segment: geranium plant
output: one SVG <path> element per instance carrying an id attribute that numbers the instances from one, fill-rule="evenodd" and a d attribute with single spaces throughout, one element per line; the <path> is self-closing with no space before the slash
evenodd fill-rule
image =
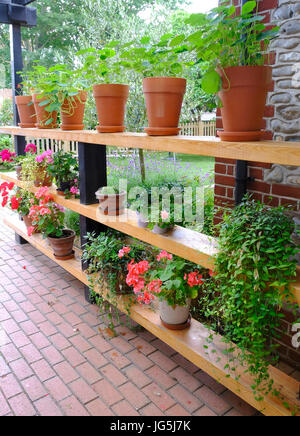
<path id="1" fill-rule="evenodd" d="M 9 149 L 3 149 L 0 153 L 1 159 L 3 163 L 13 163 L 16 165 L 21 164 L 23 160 L 24 160 L 26 155 L 21 155 L 17 156 L 15 152 L 13 152 Z M 26 145 L 25 149 L 25 153 L 34 154 L 37 152 L 37 148 L 35 144 L 31 143 Z"/>
<path id="2" fill-rule="evenodd" d="M 52 158 L 53 153 L 51 150 L 47 150 L 39 155 L 35 155 L 30 153 L 26 155 L 26 156 L 22 161 L 22 179 L 25 181 L 34 181 L 39 176 L 43 173 L 47 173 L 48 166 L 53 162 L 53 156 Z"/>
<path id="3" fill-rule="evenodd" d="M 49 237 L 59 238 L 63 236 L 64 224 L 64 208 L 54 202 L 53 196 L 49 192 L 48 187 L 42 187 L 35 193 L 35 197 L 38 201 L 38 204 L 33 204 L 30 209 L 29 217 L 32 218 L 33 227 L 28 228 L 28 234 L 30 237 L 33 231 L 35 226 L 45 237 L 51 236 Z"/>
<path id="4" fill-rule="evenodd" d="M 73 153 L 65 152 L 62 150 L 60 150 L 54 154 L 47 168 L 49 173 L 55 178 L 57 186 L 61 190 L 66 194 L 70 193 L 74 194 L 78 194 L 77 184 L 78 186 L 79 170 L 78 161 Z"/>

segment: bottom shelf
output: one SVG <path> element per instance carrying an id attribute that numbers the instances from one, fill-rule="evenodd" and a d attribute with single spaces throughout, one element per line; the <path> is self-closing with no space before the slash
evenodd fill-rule
<path id="1" fill-rule="evenodd" d="M 274 381 L 274 386 L 281 395 L 282 399 L 269 395 L 259 402 L 255 400 L 251 387 L 252 381 L 249 375 L 245 374 L 242 366 L 234 374 L 240 376 L 238 381 L 231 377 L 224 368 L 230 357 L 223 354 L 225 346 L 220 335 L 214 335 L 212 344 L 207 342 L 212 332 L 203 325 L 193 319 L 189 329 L 181 331 L 171 331 L 162 326 L 159 315 L 152 308 L 136 305 L 131 308 L 131 318 L 183 356 L 251 405 L 267 416 L 288 416 L 292 413 L 283 405 L 283 401 L 293 408 L 300 408 L 300 383 L 274 367 L 270 367 L 270 374 Z M 80 250 L 76 251 L 75 259 L 64 261 L 56 260 L 46 240 L 39 234 L 28 237 L 24 223 L 16 216 L 9 216 L 4 219 L 4 223 L 32 245 L 86 285 L 89 284 L 87 275 L 81 270 Z M 126 312 L 126 297 L 120 295 L 117 304 L 119 310 Z"/>

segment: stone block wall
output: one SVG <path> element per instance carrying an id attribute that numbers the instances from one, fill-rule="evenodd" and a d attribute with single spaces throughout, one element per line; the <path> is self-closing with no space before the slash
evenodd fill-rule
<path id="1" fill-rule="evenodd" d="M 265 17 L 265 23 L 272 23 L 275 19 L 280 27 L 280 36 L 270 45 L 270 63 L 273 67 L 273 90 L 269 94 L 262 127 L 265 131 L 265 140 L 300 141 L 300 0 L 259 0 L 259 10 Z M 278 165 L 265 164 L 257 162 L 248 162 L 249 167 L 248 174 L 253 180 L 248 185 L 248 191 L 252 193 L 255 199 L 275 207 L 281 205 L 290 206 L 295 222 L 300 225 L 300 167 L 289 167 Z M 216 159 L 215 168 L 215 203 L 219 206 L 225 205 L 234 206 L 235 177 L 236 161 L 229 159 Z M 285 319 L 282 323 L 282 338 L 280 342 L 280 353 L 285 360 L 300 368 L 300 350 L 296 351 L 291 344 L 291 329 L 294 319 L 290 313 L 285 311 Z M 217 128 L 222 129 L 222 121 L 220 111 L 217 111 Z M 241 8 L 242 0 L 232 0 L 236 7 Z M 216 218 L 217 223 L 222 220 L 219 214 Z"/>

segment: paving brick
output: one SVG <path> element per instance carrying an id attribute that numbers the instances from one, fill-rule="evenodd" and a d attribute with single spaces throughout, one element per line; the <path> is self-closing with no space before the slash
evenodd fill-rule
<path id="1" fill-rule="evenodd" d="M 19 332 L 12 333 L 10 336 L 11 339 L 15 346 L 19 348 L 24 346 L 30 344 L 30 340 L 28 338 L 22 331 L 17 331 Z"/>
<path id="2" fill-rule="evenodd" d="M 90 415 L 95 416 L 114 416 L 114 415 L 110 409 L 98 398 L 85 405 Z"/>
<path id="3" fill-rule="evenodd" d="M 20 351 L 24 356 L 28 363 L 32 363 L 37 361 L 41 359 L 42 357 L 41 353 L 38 350 L 34 345 L 30 344 L 20 348 Z"/>
<path id="4" fill-rule="evenodd" d="M 222 415 L 228 411 L 231 407 L 227 402 L 207 387 L 203 386 L 195 392 L 195 396 L 205 403 L 212 410 L 219 415 Z"/>
<path id="5" fill-rule="evenodd" d="M 40 416 L 63 416 L 62 412 L 58 407 L 53 400 L 53 399 L 48 396 L 44 398 L 42 398 L 34 403 L 35 406 Z"/>
<path id="6" fill-rule="evenodd" d="M 31 320 L 33 322 L 38 325 L 39 324 L 46 321 L 46 319 L 45 317 L 40 311 L 36 310 L 37 311 L 30 312 L 29 317 Z"/>
<path id="7" fill-rule="evenodd" d="M 199 380 L 180 367 L 179 367 L 175 369 L 168 375 L 171 377 L 176 380 L 187 389 L 192 392 L 199 388 L 202 384 Z"/>
<path id="8" fill-rule="evenodd" d="M 156 348 L 142 338 L 141 337 L 137 337 L 130 341 L 130 342 L 138 351 L 144 353 L 142 354 L 148 355 L 156 351 Z"/>
<path id="9" fill-rule="evenodd" d="M 217 394 L 219 395 L 225 391 L 226 389 L 223 385 L 219 383 L 214 379 L 208 375 L 208 374 L 201 370 L 195 374 L 195 377 L 201 381 L 201 382 L 207 386 Z"/>
<path id="10" fill-rule="evenodd" d="M 77 370 L 84 379 L 91 385 L 102 379 L 102 376 L 99 371 L 96 370 L 90 363 L 86 362 L 81 365 L 77 366 L 76 370 Z"/>
<path id="11" fill-rule="evenodd" d="M 43 382 L 55 376 L 55 373 L 50 366 L 46 360 L 42 359 L 32 364 L 31 367 L 40 380 Z"/>
<path id="12" fill-rule="evenodd" d="M 19 359 L 10 363 L 10 365 L 12 372 L 16 375 L 19 380 L 22 380 L 34 374 L 32 370 L 23 357 L 22 359 Z"/>
<path id="13" fill-rule="evenodd" d="M 146 416 L 153 416 L 151 417 L 158 416 L 165 416 L 163 412 L 157 407 L 152 403 L 150 403 L 139 411 L 141 415 Z"/>
<path id="14" fill-rule="evenodd" d="M 9 404 L 11 408 L 16 416 L 34 416 L 37 414 L 36 411 L 31 403 L 27 397 L 24 393 L 23 393 L 14 397 L 9 400 Z"/>
<path id="15" fill-rule="evenodd" d="M 50 364 L 50 365 L 54 365 L 64 360 L 62 354 L 52 345 L 42 349 L 41 352 L 46 359 Z"/>
<path id="16" fill-rule="evenodd" d="M 157 407 L 164 412 L 175 404 L 175 403 L 174 399 L 169 396 L 165 391 L 156 384 L 154 383 L 153 383 L 143 388 L 142 390 Z"/>
<path id="17" fill-rule="evenodd" d="M 58 333 L 57 329 L 50 323 L 51 322 L 46 321 L 40 324 L 39 325 L 39 329 L 48 337 L 50 336 Z"/>
<path id="18" fill-rule="evenodd" d="M 223 392 L 222 398 L 232 406 L 239 412 L 244 416 L 252 416 L 258 412 L 251 406 L 232 392 L 228 390 L 224 393 Z"/>
<path id="19" fill-rule="evenodd" d="M 58 377 L 55 377 L 45 382 L 45 386 L 47 390 L 56 401 L 60 401 L 71 395 L 70 391 L 64 382 Z"/>
<path id="20" fill-rule="evenodd" d="M 104 379 L 94 384 L 93 387 L 94 391 L 97 392 L 100 397 L 106 404 L 110 406 L 118 402 L 123 398 L 121 394 L 114 388 L 111 385 L 107 380 Z"/>
<path id="21" fill-rule="evenodd" d="M 73 396 L 71 396 L 61 402 L 60 405 L 64 411 L 64 413 L 68 416 L 89 416 L 89 414 L 83 405 L 79 402 L 77 398 Z"/>
<path id="22" fill-rule="evenodd" d="M 20 330 L 20 328 L 13 319 L 9 319 L 5 321 L 2 321 L 1 324 L 1 329 L 2 329 L 8 334 L 10 334 L 16 332 Z"/>
<path id="23" fill-rule="evenodd" d="M 51 345 L 51 344 L 44 334 L 40 332 L 39 332 L 30 336 L 30 339 L 36 347 L 40 350 L 46 347 Z"/>
<path id="24" fill-rule="evenodd" d="M 16 310 L 11 313 L 12 317 L 14 318 L 16 322 L 21 322 L 27 320 L 28 318 L 27 314 L 22 310 Z M 32 311 L 31 314 L 33 313 Z"/>
<path id="25" fill-rule="evenodd" d="M 1 353 L 7 362 L 9 363 L 20 358 L 21 356 L 21 355 L 15 346 L 11 343 L 5 345 L 1 345 Z"/>
<path id="26" fill-rule="evenodd" d="M 89 341 L 96 349 L 102 353 L 104 353 L 112 349 L 112 347 L 111 343 L 99 335 L 98 335 L 89 339 Z"/>
<path id="27" fill-rule="evenodd" d="M 191 413 L 186 410 L 179 404 L 176 404 L 173 406 L 164 413 L 168 416 L 178 417 L 187 416 L 191 416 Z"/>
<path id="28" fill-rule="evenodd" d="M 82 353 L 92 348 L 92 345 L 85 339 L 79 335 L 70 338 L 70 342 L 73 344 L 76 349 Z"/>
<path id="29" fill-rule="evenodd" d="M 38 399 L 47 395 L 47 392 L 42 384 L 36 376 L 31 376 L 33 377 L 28 378 L 22 382 L 23 387 L 29 397 L 32 401 L 34 401 Z"/>
<path id="30" fill-rule="evenodd" d="M 139 409 L 143 407 L 149 403 L 149 399 L 142 393 L 140 389 L 139 389 L 130 382 L 128 382 L 119 387 L 119 390 L 127 401 L 136 409 Z"/>
<path id="31" fill-rule="evenodd" d="M 113 405 L 112 409 L 118 416 L 139 416 L 139 414 L 125 399 L 114 406 Z"/>
<path id="32" fill-rule="evenodd" d="M 128 359 L 129 357 L 133 363 L 143 370 L 145 370 L 153 366 L 153 362 L 147 357 L 145 356 L 141 353 L 136 350 L 134 350 L 127 354 Z"/>
<path id="33" fill-rule="evenodd" d="M 0 380 L 0 387 L 2 391 L 7 399 L 12 397 L 22 392 L 22 388 L 17 380 L 13 374 L 8 374 L 6 375 L 1 377 Z"/>
<path id="34" fill-rule="evenodd" d="M 65 361 L 59 363 L 52 368 L 56 371 L 56 372 L 61 378 L 67 384 L 77 379 L 79 376 L 77 373 L 69 363 Z"/>
<path id="35" fill-rule="evenodd" d="M 4 416 L 8 414 L 11 410 L 5 398 L 1 392 L 0 390 L 0 416 Z"/>
<path id="36" fill-rule="evenodd" d="M 35 333 L 39 332 L 39 330 L 36 326 L 32 321 L 28 320 L 20 324 L 20 326 L 26 335 L 31 335 Z"/>
<path id="37" fill-rule="evenodd" d="M 142 388 L 151 382 L 151 379 L 140 370 L 134 366 L 127 367 L 124 371 L 129 379 L 131 379 L 137 387 L 141 389 Z"/>
<path id="38" fill-rule="evenodd" d="M 2 377 L 8 374 L 9 372 L 10 374 L 10 369 L 8 365 L 6 363 L 4 359 L 0 356 L 0 377 Z"/>
<path id="39" fill-rule="evenodd" d="M 114 363 L 117 367 L 121 369 L 127 366 L 131 363 L 127 358 L 128 357 L 123 356 L 119 351 L 115 350 L 111 350 L 105 354 L 105 358 L 106 357 Z"/>
<path id="40" fill-rule="evenodd" d="M 215 413 L 210 409 L 206 406 L 201 407 L 198 411 L 194 412 L 193 416 L 217 416 L 216 413 Z"/>
<path id="41" fill-rule="evenodd" d="M 107 359 L 100 353 L 96 350 L 95 349 L 91 349 L 84 353 L 83 352 L 84 357 L 90 362 L 97 368 L 101 368 L 102 367 L 108 363 Z"/>
<path id="42" fill-rule="evenodd" d="M 59 350 L 62 350 L 69 347 L 72 344 L 61 334 L 59 333 L 52 336 L 51 337 L 51 341 L 55 347 Z"/>
<path id="43" fill-rule="evenodd" d="M 97 394 L 84 380 L 80 379 L 77 380 L 69 384 L 70 388 L 80 401 L 85 404 L 91 401 L 96 398 L 97 398 Z"/>
<path id="44" fill-rule="evenodd" d="M 168 389 L 176 384 L 178 382 L 171 377 L 157 365 L 154 365 L 154 366 L 144 372 L 162 387 L 165 389 Z"/>
<path id="45" fill-rule="evenodd" d="M 157 338 L 151 342 L 151 345 L 169 357 L 174 356 L 172 355 L 176 354 L 176 351 L 168 345 L 159 339 Z"/>
<path id="46" fill-rule="evenodd" d="M 156 352 L 152 353 L 149 357 L 150 359 L 164 370 L 168 372 L 175 368 L 177 365 L 175 362 L 161 352 L 157 350 Z"/>
<path id="47" fill-rule="evenodd" d="M 167 391 L 171 394 L 171 395 L 191 413 L 201 407 L 204 404 L 200 400 L 187 390 L 178 384 Z"/>

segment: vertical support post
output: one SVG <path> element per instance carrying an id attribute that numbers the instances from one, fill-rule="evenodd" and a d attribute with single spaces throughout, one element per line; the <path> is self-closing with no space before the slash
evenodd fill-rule
<path id="1" fill-rule="evenodd" d="M 21 40 L 21 26 L 18 24 L 11 24 L 10 27 L 10 39 L 11 61 L 11 74 L 12 86 L 13 106 L 14 124 L 18 125 L 19 121 L 19 117 L 16 105 L 15 97 L 18 92 L 20 83 L 21 83 L 21 78 L 18 72 L 22 71 L 23 67 L 22 53 Z M 14 136 L 14 140 L 15 150 L 17 155 L 21 155 L 25 154 L 25 136 Z M 15 234 L 15 242 L 21 245 L 27 244 L 26 240 L 16 233 Z"/>
<path id="2" fill-rule="evenodd" d="M 95 194 L 95 193 L 99 188 L 107 185 L 107 173 L 106 150 L 106 145 L 98 145 L 78 142 L 79 167 L 80 187 L 80 200 L 81 204 L 89 205 L 98 203 Z M 107 226 L 90 219 L 81 215 L 80 218 L 80 225 L 81 245 L 85 245 L 85 236 L 89 233 L 95 232 L 97 234 L 106 230 Z M 92 303 L 89 287 L 85 285 L 85 295 L 88 302 Z M 88 265 L 83 261 L 82 266 L 83 270 L 87 269 Z"/>

